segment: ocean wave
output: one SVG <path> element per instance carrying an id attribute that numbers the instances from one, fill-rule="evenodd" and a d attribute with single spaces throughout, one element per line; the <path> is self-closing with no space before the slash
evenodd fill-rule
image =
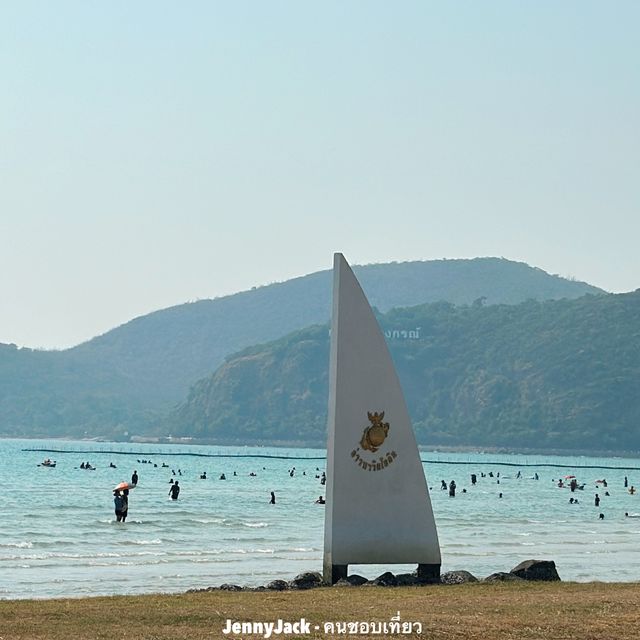
<path id="1" fill-rule="evenodd" d="M 130 558 L 150 556 L 162 556 L 171 555 L 164 552 L 142 551 L 138 551 L 131 553 L 103 552 L 83 554 L 73 554 L 61 552 L 49 552 L 41 553 L 17 554 L 5 556 L 0 556 L 0 562 L 25 561 L 52 561 L 56 564 L 60 564 L 56 561 L 74 560 L 75 561 L 86 561 L 98 558 Z M 43 563 L 39 566 L 45 566 Z"/>
<path id="2" fill-rule="evenodd" d="M 190 522 L 194 522 L 200 524 L 223 524 L 224 522 L 224 518 L 213 518 L 209 519 L 203 518 L 196 518 L 191 520 L 190 521 Z"/>
<path id="3" fill-rule="evenodd" d="M 195 557 L 218 556 L 234 552 L 233 550 L 228 548 L 215 548 L 213 549 L 209 549 L 205 551 L 195 549 L 189 550 L 178 550 L 170 551 L 167 555 L 171 556 L 175 556 L 179 558 Z"/>
<path id="4" fill-rule="evenodd" d="M 21 542 L 16 542 L 0 543 L 0 547 L 15 548 L 31 548 L 33 547 L 33 543 L 29 541 L 23 541 Z"/>
<path id="5" fill-rule="evenodd" d="M 103 567 L 126 566 L 149 566 L 169 564 L 169 560 L 165 559 L 154 559 L 156 560 L 141 562 L 137 562 L 129 560 L 121 560 L 113 562 L 103 562 L 95 561 L 87 563 L 87 566 L 94 567 Z"/>
<path id="6" fill-rule="evenodd" d="M 24 554 L 9 556 L 4 556 L 0 557 L 0 562 L 8 562 L 18 560 L 39 560 L 62 559 L 77 559 L 81 557 L 79 554 L 45 553 L 35 553 L 31 554 Z"/>

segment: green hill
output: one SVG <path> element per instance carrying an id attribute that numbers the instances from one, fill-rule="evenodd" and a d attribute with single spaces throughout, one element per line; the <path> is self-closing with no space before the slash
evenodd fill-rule
<path id="1" fill-rule="evenodd" d="M 158 415 L 185 398 L 190 386 L 216 369 L 228 355 L 248 346 L 272 340 L 309 325 L 327 322 L 330 315 L 331 271 L 323 271 L 281 283 L 269 285 L 222 298 L 180 305 L 145 315 L 76 347 L 63 351 L 45 352 L 0 345 L 0 434 L 38 436 L 58 435 L 89 436 L 145 432 L 154 426 Z M 456 304 L 469 304 L 481 297 L 489 304 L 515 304 L 527 299 L 573 298 L 589 293 L 603 293 L 590 285 L 553 276 L 524 264 L 496 258 L 479 258 L 472 260 L 448 260 L 371 265 L 354 268 L 371 302 L 381 310 L 443 300 Z"/>
<path id="2" fill-rule="evenodd" d="M 394 310 L 379 317 L 396 363 L 419 442 L 434 445 L 585 450 L 640 451 L 640 289 L 634 293 L 545 302 L 529 301 L 517 305 L 463 306 L 441 303 Z M 311 327 L 267 345 L 249 349 L 229 359 L 214 375 L 194 385 L 187 401 L 173 413 L 170 425 L 175 434 L 228 441 L 273 440 L 324 443 L 326 415 L 329 337 L 327 325 Z"/>

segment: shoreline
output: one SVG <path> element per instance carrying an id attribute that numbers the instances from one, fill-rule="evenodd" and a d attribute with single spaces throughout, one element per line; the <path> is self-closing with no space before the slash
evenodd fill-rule
<path id="1" fill-rule="evenodd" d="M 346 590 L 352 593 L 377 589 L 393 593 L 405 590 L 424 590 L 441 589 L 447 591 L 454 588 L 491 588 L 497 585 L 503 585 L 507 588 L 525 588 L 525 585 L 555 585 L 559 587 L 569 585 L 588 588 L 601 587 L 605 590 L 609 587 L 638 587 L 640 596 L 640 580 L 619 582 L 615 581 L 593 580 L 585 582 L 568 581 L 520 580 L 515 581 L 507 580 L 488 581 L 479 578 L 476 582 L 468 582 L 453 584 L 443 583 L 407 584 L 390 586 L 375 585 L 372 581 L 361 586 L 339 584 L 318 586 L 307 588 L 272 589 L 261 586 L 256 587 L 232 585 L 225 583 L 218 586 L 192 588 L 185 591 L 162 591 L 143 593 L 122 593 L 87 595 L 67 595 L 48 597 L 34 597 L 20 598 L 0 597 L 0 608 L 3 604 L 32 603 L 76 602 L 114 599 L 177 598 L 184 596 L 195 596 L 205 594 L 227 594 L 231 593 L 239 595 L 263 594 L 282 595 L 301 593 L 313 593 L 323 590 L 337 591 Z"/>
<path id="2" fill-rule="evenodd" d="M 207 593 L 290 593 L 315 591 L 325 589 L 334 590 L 340 588 L 352 591 L 366 591 L 372 588 L 381 588 L 391 592 L 405 588 L 427 589 L 459 587 L 465 585 L 504 585 L 547 584 L 556 585 L 567 584 L 587 586 L 592 585 L 640 585 L 640 580 L 622 581 L 613 581 L 591 580 L 583 582 L 562 580 L 557 571 L 555 560 L 534 560 L 523 560 L 508 572 L 499 570 L 480 578 L 466 570 L 452 570 L 441 572 L 437 581 L 419 580 L 416 569 L 411 573 L 393 573 L 388 569 L 374 578 L 367 578 L 354 572 L 332 585 L 326 584 L 320 571 L 306 570 L 289 579 L 281 578 L 271 579 L 260 585 L 255 586 L 226 582 L 215 585 L 194 587 L 184 590 L 135 593 L 121 593 L 86 595 L 63 595 L 50 597 L 0 598 L 0 602 L 19 602 L 32 601 L 36 602 L 78 600 L 101 598 L 118 598 L 171 597 Z"/>

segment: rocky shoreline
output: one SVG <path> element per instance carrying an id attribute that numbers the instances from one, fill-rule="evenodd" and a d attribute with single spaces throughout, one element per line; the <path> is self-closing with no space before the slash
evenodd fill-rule
<path id="1" fill-rule="evenodd" d="M 334 587 L 356 587 L 379 586 L 387 587 L 408 586 L 420 586 L 438 584 L 448 585 L 478 582 L 491 583 L 513 581 L 560 581 L 554 561 L 548 560 L 527 560 L 522 562 L 508 572 L 495 572 L 481 580 L 466 570 L 449 571 L 441 575 L 438 582 L 418 580 L 417 571 L 412 573 L 396 574 L 386 572 L 372 580 L 356 574 L 349 575 L 346 579 L 342 579 L 335 583 Z M 268 591 L 304 590 L 327 586 L 319 572 L 309 571 L 300 574 L 290 581 L 280 579 L 274 580 L 264 586 L 252 587 L 245 587 L 234 584 L 225 583 L 217 587 L 210 587 L 188 590 L 187 593 L 209 592 L 218 590 L 227 591 L 249 591 L 253 592 Z"/>

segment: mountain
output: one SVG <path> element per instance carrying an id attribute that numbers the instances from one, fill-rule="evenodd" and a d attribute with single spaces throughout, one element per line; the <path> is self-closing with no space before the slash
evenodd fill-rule
<path id="1" fill-rule="evenodd" d="M 394 310 L 379 317 L 401 379 L 420 444 L 432 445 L 612 451 L 640 451 L 640 289 L 634 293 L 542 302 L 530 300 L 515 306 L 474 304 L 467 306 L 438 303 Z M 274 342 L 246 350 L 230 358 L 213 375 L 195 384 L 188 398 L 172 415 L 169 427 L 174 434 L 227 441 L 280 440 L 321 444 L 324 440 L 328 386 L 328 325 L 311 327 Z"/>
<path id="2" fill-rule="evenodd" d="M 74 356 L 125 377 L 125 387 L 133 386 L 142 403 L 147 407 L 166 406 L 184 399 L 191 384 L 217 368 L 226 356 L 248 346 L 269 341 L 313 324 L 328 322 L 331 312 L 332 271 L 326 270 L 284 282 L 269 285 L 221 298 L 180 305 L 145 315 L 71 350 Z M 531 298 L 540 300 L 579 297 L 587 293 L 604 293 L 590 285 L 553 276 L 524 264 L 496 258 L 481 258 L 473 260 L 448 260 L 383 264 L 363 266 L 354 269 L 372 305 L 383 311 L 435 301 L 446 301 L 456 304 L 469 304 L 482 296 L 488 304 L 515 304 Z"/>
<path id="3" fill-rule="evenodd" d="M 11 345 L 0 346 L 0 435 L 111 435 L 127 431 L 137 433 L 153 428 L 159 414 L 185 398 L 190 386 L 216 369 L 228 355 L 251 345 L 269 341 L 310 325 L 327 322 L 330 316 L 331 272 L 327 270 L 221 298 L 180 305 L 145 315 L 76 347 L 62 351 L 48 352 L 16 348 Z M 527 299 L 573 298 L 602 291 L 585 283 L 570 281 L 524 264 L 496 258 L 480 258 L 471 260 L 447 260 L 369 265 L 354 268 L 372 304 L 382 311 L 441 300 L 460 305 L 483 299 L 488 304 L 515 304 Z"/>

